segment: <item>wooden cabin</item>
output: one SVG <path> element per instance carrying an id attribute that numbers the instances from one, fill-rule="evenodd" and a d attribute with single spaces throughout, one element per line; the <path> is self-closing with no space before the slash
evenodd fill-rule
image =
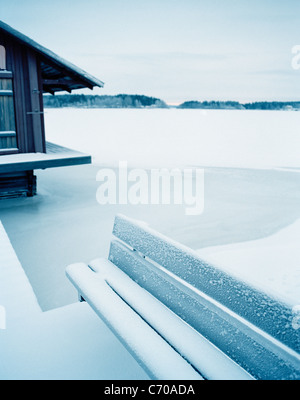
<path id="1" fill-rule="evenodd" d="M 49 93 L 53 95 L 57 92 L 66 91 L 70 93 L 74 90 L 85 88 L 103 87 L 103 82 L 63 59 L 6 24 L 0 21 L 0 198 L 23 195 L 32 196 L 36 193 L 36 180 L 33 170 L 91 163 L 91 156 L 67 149 L 57 145 L 46 142 L 44 119 L 43 93 Z"/>

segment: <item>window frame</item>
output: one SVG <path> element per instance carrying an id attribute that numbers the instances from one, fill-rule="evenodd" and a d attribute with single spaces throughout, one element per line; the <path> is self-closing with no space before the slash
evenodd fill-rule
<path id="1" fill-rule="evenodd" d="M 12 90 L 11 88 L 12 94 L 13 107 L 14 115 L 14 129 L 15 135 L 16 147 L 14 147 L 0 148 L 0 155 L 16 154 L 20 152 L 18 145 L 18 138 L 16 122 L 16 114 L 14 97 L 13 80 L 13 74 L 11 71 L 7 71 L 6 68 L 6 50 L 5 46 L 1 45 L 0 46 L 0 80 L 3 79 L 7 79 L 11 80 L 12 86 Z M 1 67 L 5 67 L 4 69 Z"/>

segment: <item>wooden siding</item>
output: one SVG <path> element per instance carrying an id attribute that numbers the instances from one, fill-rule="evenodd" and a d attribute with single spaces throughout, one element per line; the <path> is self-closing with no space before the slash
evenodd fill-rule
<path id="1" fill-rule="evenodd" d="M 0 73 L 0 152 L 3 150 L 16 150 L 17 146 L 16 135 L 15 118 L 14 105 L 13 92 L 12 79 L 8 78 L 2 78 Z"/>
<path id="2" fill-rule="evenodd" d="M 41 86 L 41 81 L 39 65 L 39 61 L 38 61 L 35 53 L 31 51 L 28 51 L 27 56 L 28 67 L 29 83 L 30 96 L 31 104 L 31 111 L 27 113 L 27 119 L 31 118 L 32 126 L 32 132 L 35 152 L 45 152 L 44 127 L 44 121 L 43 117 L 44 113 L 42 99 L 40 95 L 43 90 Z"/>
<path id="3" fill-rule="evenodd" d="M 40 62 L 35 52 L 16 40 L 0 31 L 0 45 L 4 46 L 6 50 L 6 69 L 11 72 L 14 98 L 15 112 L 15 127 L 17 138 L 18 150 L 22 153 L 31 153 L 40 152 L 44 153 L 46 150 L 44 125 L 43 106 L 41 93 L 43 92 L 40 67 Z M 14 129 L 6 129 L 11 131 Z"/>

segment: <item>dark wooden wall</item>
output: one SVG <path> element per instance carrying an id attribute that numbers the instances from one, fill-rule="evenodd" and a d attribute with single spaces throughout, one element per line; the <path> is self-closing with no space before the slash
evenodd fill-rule
<path id="1" fill-rule="evenodd" d="M 25 172 L 20 172 L 9 174 L 0 174 L 0 200 L 7 199 L 15 197 L 31 197 L 37 194 L 37 184 L 36 177 L 33 173 L 33 171 L 23 171 Z"/>
<path id="2" fill-rule="evenodd" d="M 39 152 L 46 152 L 43 107 L 43 101 L 42 94 L 43 92 L 40 65 L 40 63 L 36 52 L 28 47 L 21 44 L 11 36 L 0 31 L 0 45 L 4 46 L 6 50 L 6 66 L 7 70 L 12 72 L 13 91 L 13 95 L 15 110 L 15 124 L 17 135 L 17 143 L 18 151 L 22 153 Z M 0 155 L 5 153 L 1 150 Z"/>
<path id="3" fill-rule="evenodd" d="M 13 151 L 17 148 L 16 132 L 15 121 L 14 100 L 13 95 L 12 78 L 12 74 L 4 71 L 0 71 L 0 150 L 3 151 L 9 149 Z"/>

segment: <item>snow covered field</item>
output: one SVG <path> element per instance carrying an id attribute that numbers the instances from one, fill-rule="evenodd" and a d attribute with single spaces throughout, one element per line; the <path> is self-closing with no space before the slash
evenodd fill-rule
<path id="1" fill-rule="evenodd" d="M 300 113 L 296 112 L 220 110 L 135 109 L 46 109 L 47 140 L 79 150 L 93 155 L 95 163 L 117 167 L 119 160 L 126 160 L 130 166 L 152 167 L 157 166 L 201 166 L 251 168 L 300 167 L 300 142 L 299 131 Z"/>
<path id="2" fill-rule="evenodd" d="M 223 269 L 292 304 L 300 304 L 300 249 L 298 244 L 300 235 L 300 138 L 299 134 L 300 116 L 299 112 L 247 111 L 223 111 L 135 109 L 46 109 L 46 140 L 93 155 L 93 165 L 62 168 L 35 172 L 38 178 L 38 196 L 31 199 L 17 199 L 0 202 L 0 219 L 23 267 L 43 312 L 76 302 L 77 294 L 64 275 L 67 264 L 80 261 L 86 262 L 101 256 L 107 256 L 114 216 L 117 212 L 148 222 L 153 228 L 198 251 L 201 256 Z M 96 200 L 97 183 L 96 176 L 101 167 L 117 168 L 120 160 L 127 161 L 129 166 L 149 168 L 156 166 L 170 167 L 199 166 L 205 168 L 205 203 L 203 215 L 186 216 L 182 205 L 99 205 Z M 106 370 L 103 366 L 103 376 L 127 378 L 120 369 L 115 371 L 111 362 Z M 132 366 L 133 376 L 144 376 Z M 114 343 L 109 337 L 105 331 L 106 343 Z M 24 337 L 30 337 L 30 327 L 28 326 Z M 78 311 L 70 308 L 70 317 Z M 118 354 L 114 352 L 114 361 L 118 362 Z M 121 354 L 123 364 L 127 355 Z M 48 314 L 50 322 L 55 314 Z M 88 321 L 94 317 L 87 315 Z"/>

